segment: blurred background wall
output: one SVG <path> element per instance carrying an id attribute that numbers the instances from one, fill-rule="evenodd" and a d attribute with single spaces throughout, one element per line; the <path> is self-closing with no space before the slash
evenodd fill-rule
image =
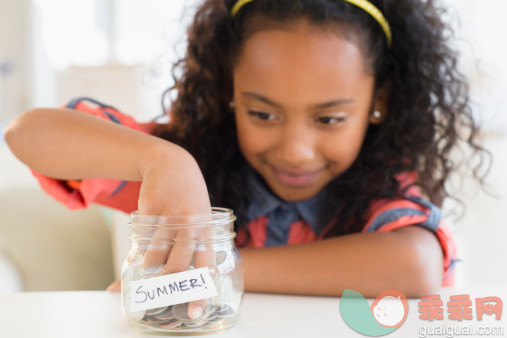
<path id="1" fill-rule="evenodd" d="M 171 84 L 170 67 L 185 48 L 185 27 L 191 18 L 196 0 L 175 1 L 155 0 L 0 0 L 0 126 L 2 130 L 9 121 L 30 107 L 56 107 L 77 96 L 90 96 L 114 106 L 141 121 L 147 121 L 161 114 L 161 94 Z M 43 193 L 27 168 L 11 154 L 0 135 L 0 292 L 23 290 L 54 290 L 103 289 L 118 275 L 123 257 L 128 247 L 126 215 L 96 206 L 86 210 L 71 212 Z M 447 217 L 460 243 L 460 255 L 463 261 L 458 268 L 458 285 L 507 285 L 507 271 L 501 268 L 507 258 L 507 229 L 502 211 L 507 207 L 507 153 L 507 62 L 507 25 L 503 14 L 507 9 L 505 0 L 447 0 L 457 33 L 456 43 L 463 55 L 461 67 L 471 81 L 474 112 L 484 127 L 481 137 L 486 147 L 493 153 L 494 161 L 488 181 L 494 196 L 486 194 L 469 180 L 453 179 L 453 186 L 461 188 L 460 195 L 467 207 L 464 217 L 457 220 L 451 217 L 458 206 L 450 201 L 444 205 Z"/>

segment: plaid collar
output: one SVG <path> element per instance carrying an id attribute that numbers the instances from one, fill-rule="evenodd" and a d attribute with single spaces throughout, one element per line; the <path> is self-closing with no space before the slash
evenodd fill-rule
<path id="1" fill-rule="evenodd" d="M 249 166 L 247 173 L 247 181 L 250 191 L 251 202 L 246 211 L 247 222 L 251 221 L 263 216 L 270 217 L 276 210 L 280 209 L 289 210 L 290 215 L 289 219 L 296 219 L 306 221 L 318 236 L 326 225 L 319 220 L 319 215 L 322 215 L 326 195 L 327 189 L 324 189 L 315 196 L 306 200 L 298 202 L 291 202 L 285 201 L 276 196 L 267 185 L 264 180 L 254 169 Z"/>

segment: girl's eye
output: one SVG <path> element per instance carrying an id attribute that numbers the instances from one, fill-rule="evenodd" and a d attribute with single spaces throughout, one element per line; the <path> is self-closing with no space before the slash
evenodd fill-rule
<path id="1" fill-rule="evenodd" d="M 248 111 L 248 114 L 251 116 L 257 117 L 258 119 L 266 121 L 275 119 L 275 115 L 269 113 L 254 111 Z"/>
<path id="2" fill-rule="evenodd" d="M 336 117 L 328 116 L 324 116 L 322 117 L 318 117 L 317 120 L 318 123 L 326 125 L 332 125 L 345 121 L 345 118 L 343 117 Z"/>

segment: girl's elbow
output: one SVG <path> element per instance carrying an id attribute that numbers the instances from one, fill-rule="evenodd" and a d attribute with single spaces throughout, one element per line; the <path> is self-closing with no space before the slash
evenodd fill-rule
<path id="1" fill-rule="evenodd" d="M 400 255 L 402 257 L 401 263 L 404 268 L 403 281 L 401 283 L 406 291 L 405 295 L 408 297 L 418 297 L 428 294 L 437 293 L 441 286 L 443 279 L 443 268 L 444 260 L 441 247 L 438 240 L 433 233 L 423 228 L 416 226 L 411 226 L 397 231 L 401 239 L 399 246 L 401 248 Z"/>
<path id="2" fill-rule="evenodd" d="M 30 122 L 37 113 L 37 109 L 30 109 L 17 117 L 8 123 L 3 132 L 3 136 L 6 143 L 13 152 L 17 147 L 18 143 L 23 141 L 26 130 L 30 127 Z"/>
<path id="3" fill-rule="evenodd" d="M 437 294 L 441 286 L 442 279 L 440 273 L 440 277 L 436 276 L 437 275 L 432 276 L 428 276 L 428 274 L 421 273 L 419 278 L 414 284 L 411 291 L 413 297 L 420 297 L 424 295 L 433 294 Z"/>
<path id="4" fill-rule="evenodd" d="M 443 259 L 437 256 L 441 253 L 430 254 L 426 251 L 415 248 L 412 263 L 412 267 L 409 271 L 409 296 L 407 293 L 407 297 L 420 297 L 424 295 L 437 293 L 441 286 L 443 278 Z"/>
<path id="5" fill-rule="evenodd" d="M 10 122 L 5 128 L 3 132 L 3 136 L 6 143 L 12 151 L 12 149 L 15 142 L 16 136 L 18 133 L 19 135 L 19 119 L 22 117 L 18 117 Z"/>

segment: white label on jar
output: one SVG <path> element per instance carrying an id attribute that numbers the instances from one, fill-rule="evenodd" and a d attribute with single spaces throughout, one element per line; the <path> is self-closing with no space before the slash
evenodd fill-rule
<path id="1" fill-rule="evenodd" d="M 210 275 L 208 267 L 203 267 L 182 272 L 144 279 L 142 279 L 130 282 L 130 296 L 131 312 L 146 310 L 214 297 L 218 294 L 213 281 Z"/>

